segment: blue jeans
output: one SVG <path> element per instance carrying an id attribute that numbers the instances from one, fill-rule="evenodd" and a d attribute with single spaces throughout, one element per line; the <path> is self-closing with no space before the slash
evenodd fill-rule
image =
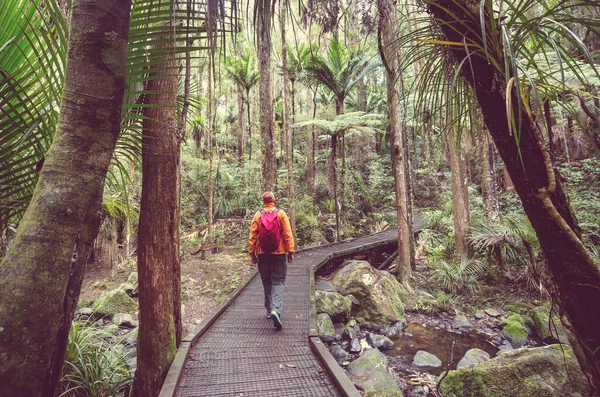
<path id="1" fill-rule="evenodd" d="M 287 270 L 286 254 L 258 254 L 258 268 L 262 281 L 264 289 L 264 299 L 265 307 L 268 313 L 274 310 L 280 315 L 282 308 L 284 287 Z"/>

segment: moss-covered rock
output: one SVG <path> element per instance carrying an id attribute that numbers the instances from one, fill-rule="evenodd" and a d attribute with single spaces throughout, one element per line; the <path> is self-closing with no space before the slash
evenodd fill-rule
<path id="1" fill-rule="evenodd" d="M 347 371 L 350 378 L 356 387 L 364 391 L 364 396 L 369 397 L 404 397 L 395 380 L 387 371 L 387 359 L 378 349 L 368 349 L 364 355 L 355 360 L 348 366 Z"/>
<path id="2" fill-rule="evenodd" d="M 317 328 L 318 336 L 325 342 L 329 343 L 335 340 L 335 329 L 332 321 L 329 315 L 325 313 L 322 313 L 317 316 Z"/>
<path id="3" fill-rule="evenodd" d="M 137 303 L 127 295 L 124 289 L 120 288 L 115 289 L 107 292 L 95 301 L 93 307 L 97 313 L 111 316 L 118 313 L 122 313 L 135 312 L 137 309 Z"/>
<path id="4" fill-rule="evenodd" d="M 515 348 L 521 347 L 526 341 L 528 337 L 528 332 L 525 326 L 525 321 L 521 315 L 514 313 L 503 320 L 504 325 L 503 333 L 506 338 L 511 344 Z"/>
<path id="5" fill-rule="evenodd" d="M 457 369 L 461 368 L 468 365 L 478 364 L 478 363 L 486 361 L 490 359 L 490 355 L 482 349 L 474 348 L 467 351 L 466 353 L 457 365 Z"/>
<path id="6" fill-rule="evenodd" d="M 352 314 L 358 322 L 375 329 L 381 329 L 391 324 L 405 319 L 404 307 L 400 298 L 401 286 L 393 276 L 386 272 L 381 272 L 371 266 L 367 261 L 346 261 L 346 265 L 335 274 L 332 282 L 338 289 L 342 295 L 352 295 L 358 299 L 359 303 L 352 306 Z"/>
<path id="7" fill-rule="evenodd" d="M 531 310 L 531 316 L 538 335 L 544 342 L 551 343 L 559 342 L 564 343 L 568 343 L 568 340 L 566 336 L 560 320 L 558 316 L 554 315 L 550 323 L 550 311 L 549 306 L 541 306 Z"/>
<path id="8" fill-rule="evenodd" d="M 128 284 L 137 285 L 138 283 L 138 274 L 136 271 L 132 271 L 128 277 L 127 282 Z"/>
<path id="9" fill-rule="evenodd" d="M 588 387 L 587 381 L 580 369 L 571 348 L 565 345 L 551 345 L 538 348 L 524 348 L 502 353 L 497 357 L 481 363 L 464 367 L 458 370 L 450 371 L 440 385 L 440 389 L 445 396 L 493 397 L 546 397 L 587 395 Z"/>
<path id="10" fill-rule="evenodd" d="M 345 321 L 351 312 L 352 304 L 350 299 L 336 292 L 323 291 L 317 290 L 315 293 L 317 313 L 327 313 L 333 320 Z"/>

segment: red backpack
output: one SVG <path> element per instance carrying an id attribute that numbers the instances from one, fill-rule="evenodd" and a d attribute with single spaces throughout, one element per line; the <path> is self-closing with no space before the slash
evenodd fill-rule
<path id="1" fill-rule="evenodd" d="M 276 208 L 273 212 L 268 212 L 261 210 L 259 233 L 259 243 L 261 248 L 264 253 L 272 253 L 278 250 L 281 240 L 281 233 L 277 213 L 280 209 Z"/>

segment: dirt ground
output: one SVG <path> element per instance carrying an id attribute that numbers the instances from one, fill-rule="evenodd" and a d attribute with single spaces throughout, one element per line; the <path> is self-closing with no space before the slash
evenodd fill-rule
<path id="1" fill-rule="evenodd" d="M 182 297 L 184 334 L 191 331 L 205 317 L 211 313 L 233 293 L 238 286 L 247 280 L 256 268 L 250 261 L 249 256 L 243 250 L 240 243 L 223 247 L 216 253 L 206 253 L 206 259 L 201 259 L 201 254 L 195 255 L 190 254 L 200 245 L 193 242 L 185 242 L 182 246 L 182 260 L 181 264 L 182 276 Z M 112 278 L 111 271 L 108 265 L 100 263 L 90 265 L 86 272 L 80 298 L 82 300 L 92 300 L 97 298 L 104 292 L 115 288 L 126 281 L 130 273 L 135 270 L 135 257 L 119 266 Z"/>

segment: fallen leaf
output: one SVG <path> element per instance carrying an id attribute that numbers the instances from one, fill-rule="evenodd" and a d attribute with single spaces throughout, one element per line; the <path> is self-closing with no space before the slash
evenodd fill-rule
<path id="1" fill-rule="evenodd" d="M 320 365 L 318 368 L 318 372 L 321 373 L 323 372 L 323 369 Z"/>
<path id="2" fill-rule="evenodd" d="M 298 367 L 294 364 L 286 364 L 285 363 L 286 367 L 290 368 L 294 368 Z"/>

